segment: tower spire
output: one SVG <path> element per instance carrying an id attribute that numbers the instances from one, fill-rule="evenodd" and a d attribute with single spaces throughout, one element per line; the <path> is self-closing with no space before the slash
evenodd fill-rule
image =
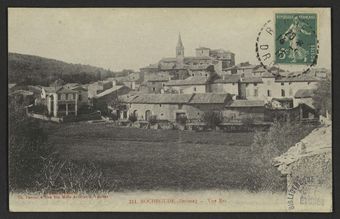
<path id="1" fill-rule="evenodd" d="M 181 35 L 179 31 L 178 39 L 177 48 L 183 48 L 183 44 L 181 39 Z"/>
<path id="2" fill-rule="evenodd" d="M 176 48 L 176 57 L 179 58 L 184 58 L 184 47 L 181 39 L 181 35 L 179 32 L 178 39 L 178 40 Z"/>

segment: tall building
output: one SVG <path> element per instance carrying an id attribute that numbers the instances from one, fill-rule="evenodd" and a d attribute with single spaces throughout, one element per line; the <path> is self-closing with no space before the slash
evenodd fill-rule
<path id="1" fill-rule="evenodd" d="M 178 42 L 176 48 L 176 58 L 181 59 L 185 58 L 184 57 L 184 47 L 181 39 L 181 35 L 179 34 L 178 38 Z"/>
<path id="2" fill-rule="evenodd" d="M 176 49 L 176 57 L 172 57 L 162 58 L 158 63 L 150 65 L 140 69 L 143 73 L 147 74 L 156 73 L 167 73 L 173 79 L 184 79 L 187 77 L 192 76 L 192 74 L 202 76 L 206 75 L 206 71 L 212 67 L 217 74 L 221 75 L 223 74 L 223 70 L 235 65 L 235 54 L 229 51 L 222 49 L 212 49 L 204 47 L 200 47 L 196 49 L 196 56 L 185 56 L 184 51 L 184 46 L 180 35 L 179 33 Z M 200 70 L 199 74 L 196 73 Z M 195 70 L 195 73 L 191 72 Z"/>

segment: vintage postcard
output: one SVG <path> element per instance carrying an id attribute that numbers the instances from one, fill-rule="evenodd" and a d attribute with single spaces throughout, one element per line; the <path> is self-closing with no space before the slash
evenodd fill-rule
<path id="1" fill-rule="evenodd" d="M 172 212 L 333 212 L 332 177 L 331 13 L 330 8 L 8 8 L 8 44 L 9 196 L 10 211 L 17 212 L 45 211 Z"/>

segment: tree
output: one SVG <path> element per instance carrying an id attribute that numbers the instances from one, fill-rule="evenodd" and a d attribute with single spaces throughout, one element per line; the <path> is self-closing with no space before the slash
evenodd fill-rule
<path id="1" fill-rule="evenodd" d="M 50 148 L 46 146 L 47 136 L 43 128 L 38 121 L 27 117 L 25 114 L 25 110 L 23 105 L 21 105 L 11 98 L 9 101 L 9 186 L 11 190 L 32 188 L 34 186 L 36 177 L 41 171 L 43 164 L 41 157 L 46 157 L 50 152 Z"/>
<path id="2" fill-rule="evenodd" d="M 99 100 L 95 100 L 94 103 L 94 108 L 95 110 L 99 110 L 100 111 L 102 116 L 111 116 L 111 114 L 108 108 L 108 104 L 104 101 Z"/>
<path id="3" fill-rule="evenodd" d="M 210 128 L 217 128 L 215 127 L 221 123 L 223 119 L 222 120 L 222 116 L 221 112 L 213 111 L 208 111 L 210 112 L 205 112 L 203 115 L 203 121 L 206 122 L 207 126 Z"/>
<path id="4" fill-rule="evenodd" d="M 12 191 L 29 191 L 46 193 L 53 192 L 79 192 L 88 191 L 92 192 L 112 190 L 115 184 L 109 183 L 107 179 L 103 174 L 103 170 L 99 166 L 89 162 L 78 162 L 62 160 L 52 149 L 52 146 L 48 146 L 47 141 L 47 135 L 41 122 L 26 116 L 24 106 L 17 102 L 13 99 L 9 99 L 9 189 Z"/>
<path id="5" fill-rule="evenodd" d="M 331 89 L 331 80 L 332 79 L 328 78 L 325 80 L 320 81 L 317 88 L 314 92 L 313 100 L 314 102 L 313 104 L 320 114 L 325 116 L 326 114 L 326 112 L 331 113 L 332 111 Z"/>
<path id="6" fill-rule="evenodd" d="M 137 121 L 137 116 L 136 115 L 132 113 L 132 114 L 129 115 L 128 119 L 133 123 Z"/>
<path id="7" fill-rule="evenodd" d="M 148 120 L 148 121 L 151 125 L 155 125 L 158 121 L 158 120 L 156 115 L 151 115 Z"/>
<path id="8" fill-rule="evenodd" d="M 185 125 L 187 121 L 188 120 L 186 115 L 182 115 L 184 116 L 180 116 L 176 118 L 176 122 L 181 125 Z"/>

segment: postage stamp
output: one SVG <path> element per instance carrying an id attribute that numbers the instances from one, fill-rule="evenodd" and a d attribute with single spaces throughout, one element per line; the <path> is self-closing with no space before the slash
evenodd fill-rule
<path id="1" fill-rule="evenodd" d="M 316 61 L 315 56 L 316 56 L 317 42 L 317 14 L 313 13 L 303 13 L 285 14 L 279 13 L 275 15 L 275 52 L 275 63 L 286 64 L 312 64 Z"/>
<path id="2" fill-rule="evenodd" d="M 294 13 L 284 13 L 275 13 L 272 18 L 268 17 L 268 19 L 261 27 L 257 35 L 255 46 L 256 55 L 259 62 L 262 67 L 272 74 L 277 75 L 281 75 L 281 71 L 283 70 L 287 72 L 297 72 L 299 75 L 308 73 L 314 67 L 318 64 L 319 52 L 319 45 L 318 28 L 317 30 L 318 22 L 317 20 L 318 14 L 309 12 L 305 13 L 300 12 Z"/>

